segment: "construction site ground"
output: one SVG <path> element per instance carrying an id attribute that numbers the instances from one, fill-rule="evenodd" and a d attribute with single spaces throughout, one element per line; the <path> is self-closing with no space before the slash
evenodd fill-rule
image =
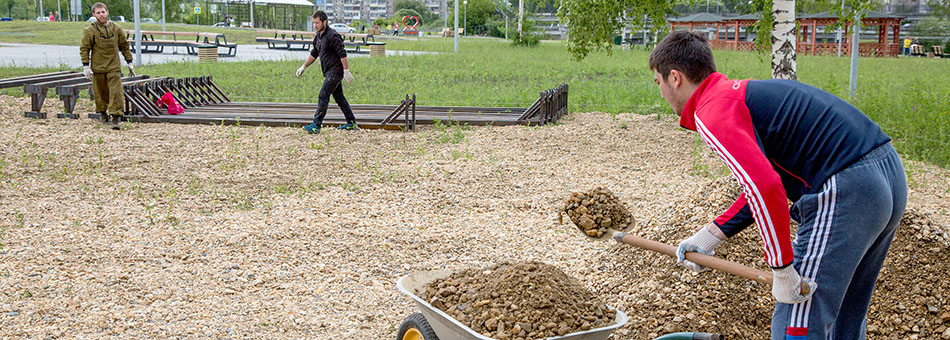
<path id="1" fill-rule="evenodd" d="M 30 100 L 0 95 L 0 338 L 287 338 L 393 339 L 400 322 L 414 310 L 413 302 L 395 288 L 396 280 L 407 273 L 427 270 L 480 268 L 503 261 L 542 261 L 575 278 L 608 305 L 623 310 L 632 320 L 612 334 L 611 339 L 645 339 L 680 330 L 722 333 L 733 339 L 767 339 L 773 301 L 768 287 L 716 272 L 694 273 L 676 265 L 673 259 L 606 240 L 591 240 L 558 213 L 571 193 L 604 186 L 631 210 L 635 224 L 630 233 L 674 245 L 729 206 L 739 190 L 734 180 L 696 134 L 680 128 L 672 115 L 573 113 L 551 126 L 466 127 L 441 124 L 411 132 L 330 130 L 311 136 L 296 128 L 124 123 L 120 132 L 86 118 L 37 120 L 22 117 Z M 867 331 L 872 339 L 950 339 L 950 282 L 947 278 L 950 230 L 950 170 L 905 159 L 910 187 L 908 209 L 873 296 Z M 757 233 L 749 229 L 717 249 L 717 256 L 766 270 Z M 91 112 L 90 102 L 82 100 L 76 112 Z"/>

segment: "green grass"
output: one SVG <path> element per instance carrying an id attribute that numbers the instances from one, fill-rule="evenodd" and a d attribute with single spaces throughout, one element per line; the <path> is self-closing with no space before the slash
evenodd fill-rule
<path id="1" fill-rule="evenodd" d="M 85 22 L 40 22 L 19 20 L 8 22 L 0 22 L 0 42 L 44 44 L 61 45 L 79 45 L 82 37 L 82 30 L 90 24 Z M 166 25 L 166 31 L 195 32 L 224 33 L 229 43 L 248 44 L 253 44 L 257 33 L 253 30 L 247 29 L 184 25 L 170 23 Z M 161 24 L 141 24 L 141 30 L 161 31 Z M 118 23 L 125 30 L 134 30 L 134 24 L 130 22 Z"/>
<path id="2" fill-rule="evenodd" d="M 646 114 L 672 112 L 659 94 L 646 63 L 648 52 L 641 49 L 630 51 L 615 50 L 612 55 L 595 54 L 580 62 L 572 61 L 561 42 L 544 42 L 537 48 L 514 47 L 498 39 L 462 38 L 459 55 L 453 54 L 453 39 L 449 38 L 387 39 L 387 49 L 433 51 L 439 54 L 378 58 L 351 58 L 350 65 L 357 82 L 344 85 L 350 103 L 397 104 L 407 94 L 416 93 L 419 105 L 495 106 L 526 107 L 536 100 L 540 91 L 565 83 L 570 83 L 570 110 L 574 112 L 600 111 L 613 114 L 627 112 Z M 859 84 L 856 98 L 848 100 L 879 124 L 895 140 L 895 144 L 905 157 L 926 161 L 945 167 L 950 166 L 950 103 L 950 61 L 919 58 L 861 58 L 859 64 Z M 213 63 L 175 63 L 140 67 L 137 73 L 178 77 L 209 75 L 237 101 L 315 102 L 322 80 L 318 66 L 311 67 L 301 79 L 292 76 L 301 60 L 284 61 L 225 62 Z M 798 56 L 799 80 L 823 89 L 843 98 L 848 98 L 849 59 L 823 56 Z M 732 78 L 766 79 L 770 76 L 769 60 L 757 54 L 715 50 L 718 70 Z M 0 68 L 0 78 L 50 71 L 49 69 Z"/>

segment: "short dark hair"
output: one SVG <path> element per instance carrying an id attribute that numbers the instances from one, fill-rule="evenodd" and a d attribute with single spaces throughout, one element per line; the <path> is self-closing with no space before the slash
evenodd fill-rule
<path id="1" fill-rule="evenodd" d="M 94 13 L 97 8 L 103 8 L 107 10 L 107 6 L 103 3 L 101 2 L 97 2 L 92 5 L 91 9 Z"/>
<path id="2" fill-rule="evenodd" d="M 716 71 L 711 49 L 705 37 L 688 31 L 681 30 L 672 32 L 658 44 L 649 57 L 649 65 L 651 69 L 656 71 L 665 79 L 669 75 L 671 70 L 675 69 L 683 73 L 688 80 L 694 83 L 700 83 L 709 75 Z"/>
<path id="3" fill-rule="evenodd" d="M 328 20 L 328 16 L 327 15 L 324 11 L 320 10 L 313 12 L 312 18 L 317 19 L 318 19 L 325 22 L 326 21 Z"/>

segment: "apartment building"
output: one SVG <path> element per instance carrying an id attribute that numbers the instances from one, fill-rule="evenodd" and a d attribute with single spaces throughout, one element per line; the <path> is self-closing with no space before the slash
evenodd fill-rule
<path id="1" fill-rule="evenodd" d="M 394 0 L 327 0 L 322 9 L 327 12 L 330 21 L 336 23 L 350 23 L 354 20 L 372 21 L 378 18 L 385 18 L 390 17 L 393 13 Z"/>
<path id="2" fill-rule="evenodd" d="M 372 21 L 378 18 L 389 18 L 395 13 L 394 6 L 395 0 L 326 0 L 321 9 L 327 12 L 330 21 L 337 23 L 351 23 L 353 20 L 368 19 L 364 21 Z M 447 1 L 454 1 L 452 0 L 419 0 L 425 5 L 434 13 L 439 14 L 441 19 L 445 17 L 447 9 Z"/>

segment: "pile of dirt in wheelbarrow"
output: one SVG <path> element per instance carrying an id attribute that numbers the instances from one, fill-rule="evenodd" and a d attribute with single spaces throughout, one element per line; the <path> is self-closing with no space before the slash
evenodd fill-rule
<path id="1" fill-rule="evenodd" d="M 613 192 L 602 187 L 598 187 L 586 193 L 575 192 L 566 200 L 562 211 L 567 214 L 573 223 L 586 235 L 592 237 L 601 237 L 608 229 L 623 230 L 632 223 L 632 217 L 629 211 Z"/>
<path id="2" fill-rule="evenodd" d="M 614 321 L 615 311 L 608 308 L 600 299 L 585 288 L 579 281 L 553 266 L 541 262 L 511 263 L 506 262 L 487 268 L 458 271 L 445 279 L 435 280 L 427 285 L 424 292 L 417 292 L 422 298 L 480 334 L 502 340 L 536 339 L 550 337 L 607 326 Z"/>

